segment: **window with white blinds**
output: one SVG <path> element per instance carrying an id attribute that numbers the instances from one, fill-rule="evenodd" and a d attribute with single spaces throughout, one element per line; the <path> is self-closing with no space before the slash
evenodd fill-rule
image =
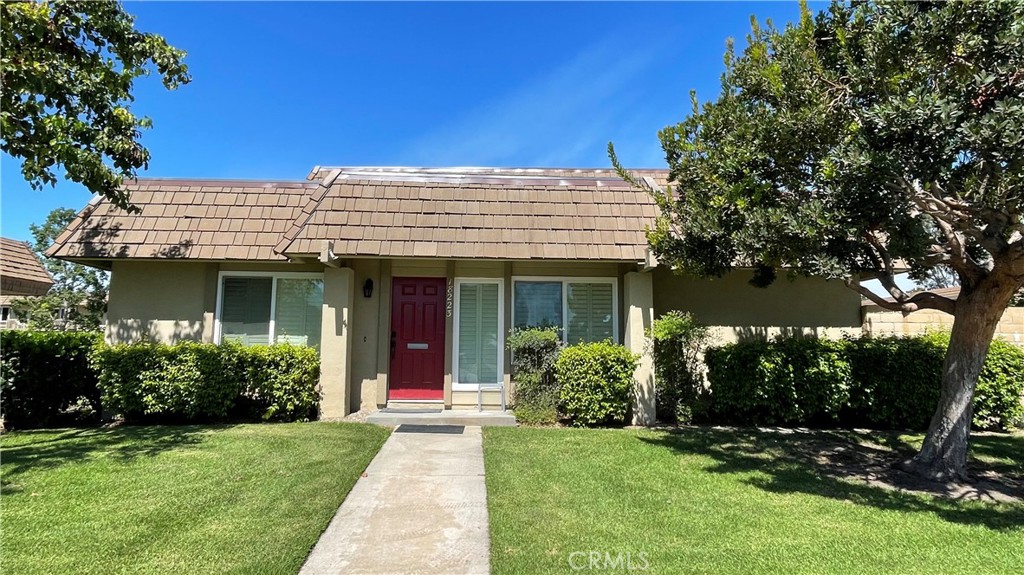
<path id="1" fill-rule="evenodd" d="M 566 306 L 567 321 L 565 339 L 570 345 L 582 342 L 593 342 L 614 339 L 613 324 L 614 304 L 612 283 L 567 283 L 568 288 Z"/>
<path id="2" fill-rule="evenodd" d="M 546 278 L 542 280 L 515 280 L 513 287 L 513 325 L 517 328 L 540 327 L 559 327 L 564 340 L 570 344 L 608 340 L 617 341 L 616 279 L 612 278 L 584 279 L 564 279 L 552 280 Z"/>
<path id="3" fill-rule="evenodd" d="M 466 281 L 459 283 L 458 291 L 457 322 L 458 337 L 457 342 L 457 382 L 470 384 L 491 383 L 498 383 L 501 377 L 500 368 L 502 347 L 500 343 L 500 305 L 499 284 L 495 282 L 479 283 Z"/>
<path id="4" fill-rule="evenodd" d="M 309 274 L 264 275 L 223 275 L 220 284 L 217 341 L 232 341 L 247 345 L 286 343 L 318 347 L 320 343 L 321 318 L 323 299 L 323 284 L 321 276 Z"/>

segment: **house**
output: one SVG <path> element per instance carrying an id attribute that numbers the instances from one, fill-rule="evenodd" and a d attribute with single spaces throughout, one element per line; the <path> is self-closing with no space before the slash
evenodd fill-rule
<path id="1" fill-rule="evenodd" d="M 12 308 L 12 301 L 26 297 L 36 297 L 45 295 L 53 284 L 53 280 L 45 268 L 27 243 L 7 238 L 0 238 L 0 329 L 17 329 L 23 327 Z"/>
<path id="2" fill-rule="evenodd" d="M 322 415 L 329 418 L 393 402 L 430 402 L 454 409 L 476 408 L 480 384 L 509 384 L 509 356 L 503 343 L 509 327 L 556 325 L 569 342 L 615 339 L 639 354 L 645 351 L 644 331 L 654 317 L 672 309 L 691 310 L 724 341 L 786 333 L 851 334 L 860 330 L 860 297 L 840 283 L 811 278 L 783 280 L 764 290 L 748 286 L 748 272 L 738 271 L 716 281 L 680 276 L 652 261 L 643 230 L 657 215 L 649 194 L 632 188 L 609 170 L 470 168 L 315 168 L 305 181 L 270 182 L 187 179 L 141 179 L 129 185 L 140 214 L 130 214 L 99 198 L 90 202 L 46 254 L 111 270 L 106 339 L 114 343 L 140 340 L 265 343 L 285 341 L 319 347 L 322 360 Z M 638 368 L 637 422 L 653 422 L 653 369 L 648 355 Z M 667 171 L 640 171 L 653 185 L 665 185 Z M 499 405 L 498 391 L 488 391 L 483 399 L 490 408 Z"/>

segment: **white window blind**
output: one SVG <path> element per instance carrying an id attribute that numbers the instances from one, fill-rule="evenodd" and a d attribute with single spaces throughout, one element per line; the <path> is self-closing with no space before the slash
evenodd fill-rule
<path id="1" fill-rule="evenodd" d="M 223 282 L 221 326 L 223 340 L 240 342 L 244 345 L 261 344 L 268 344 L 270 337 L 270 314 L 273 283 L 273 278 L 265 277 L 225 277 Z"/>
<path id="2" fill-rule="evenodd" d="M 494 383 L 498 381 L 499 343 L 499 286 L 495 283 L 460 283 L 459 294 L 459 324 L 458 383 Z"/>
<path id="3" fill-rule="evenodd" d="M 282 278 L 277 280 L 275 315 L 275 342 L 318 347 L 320 343 L 323 294 L 323 282 L 319 279 L 300 279 Z"/>
<path id="4" fill-rule="evenodd" d="M 595 342 L 613 338 L 613 316 L 614 310 L 612 285 L 608 283 L 569 283 L 567 294 L 567 318 L 566 339 L 569 344 L 573 344 L 581 342 Z"/>
<path id="5" fill-rule="evenodd" d="M 323 280 L 318 277 L 299 277 L 283 274 L 279 277 L 256 275 L 223 276 L 221 282 L 219 328 L 219 341 L 232 341 L 247 345 L 286 343 L 318 347 L 320 343 L 321 322 L 323 299 Z"/>

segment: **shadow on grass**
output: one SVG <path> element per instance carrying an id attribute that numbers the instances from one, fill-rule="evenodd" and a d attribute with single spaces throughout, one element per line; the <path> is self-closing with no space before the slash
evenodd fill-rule
<path id="1" fill-rule="evenodd" d="M 1024 503 L 963 504 L 957 499 L 969 499 L 951 487 L 921 482 L 891 467 L 892 462 L 915 453 L 914 447 L 900 439 L 897 434 L 841 432 L 782 432 L 736 429 L 687 428 L 653 437 L 640 437 L 641 441 L 673 450 L 679 453 L 707 456 L 715 461 L 705 471 L 726 474 L 750 474 L 742 482 L 769 492 L 783 494 L 803 493 L 897 512 L 933 514 L 947 521 L 984 527 L 995 530 L 1012 530 L 1024 527 Z M 972 490 L 972 498 L 993 499 L 1022 496 L 1018 479 L 1010 478 L 1010 485 L 979 482 Z M 975 451 L 995 450 L 1002 457 L 1016 449 L 1014 457 L 1020 458 L 1020 439 L 1015 446 L 1012 438 L 988 437 L 975 442 Z M 940 496 L 930 497 L 894 489 L 893 485 L 920 493 Z M 974 469 L 991 470 L 976 461 L 971 463 Z"/>
<path id="2" fill-rule="evenodd" d="M 99 458 L 112 458 L 117 461 L 125 462 L 142 457 L 152 457 L 170 450 L 201 443 L 209 431 L 227 428 L 231 425 L 207 425 L 169 426 L 123 426 L 108 428 L 69 429 L 54 436 L 54 430 L 40 430 L 20 431 L 4 439 L 2 451 L 3 476 L 0 489 L 4 495 L 18 492 L 17 483 L 21 474 L 42 469 L 50 469 Z"/>

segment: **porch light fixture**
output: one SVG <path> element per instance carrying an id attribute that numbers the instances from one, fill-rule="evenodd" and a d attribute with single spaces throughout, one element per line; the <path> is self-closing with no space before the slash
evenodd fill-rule
<path id="1" fill-rule="evenodd" d="M 364 297 L 368 298 L 372 298 L 373 287 L 374 283 L 372 279 L 368 278 L 364 284 L 363 291 Z"/>

